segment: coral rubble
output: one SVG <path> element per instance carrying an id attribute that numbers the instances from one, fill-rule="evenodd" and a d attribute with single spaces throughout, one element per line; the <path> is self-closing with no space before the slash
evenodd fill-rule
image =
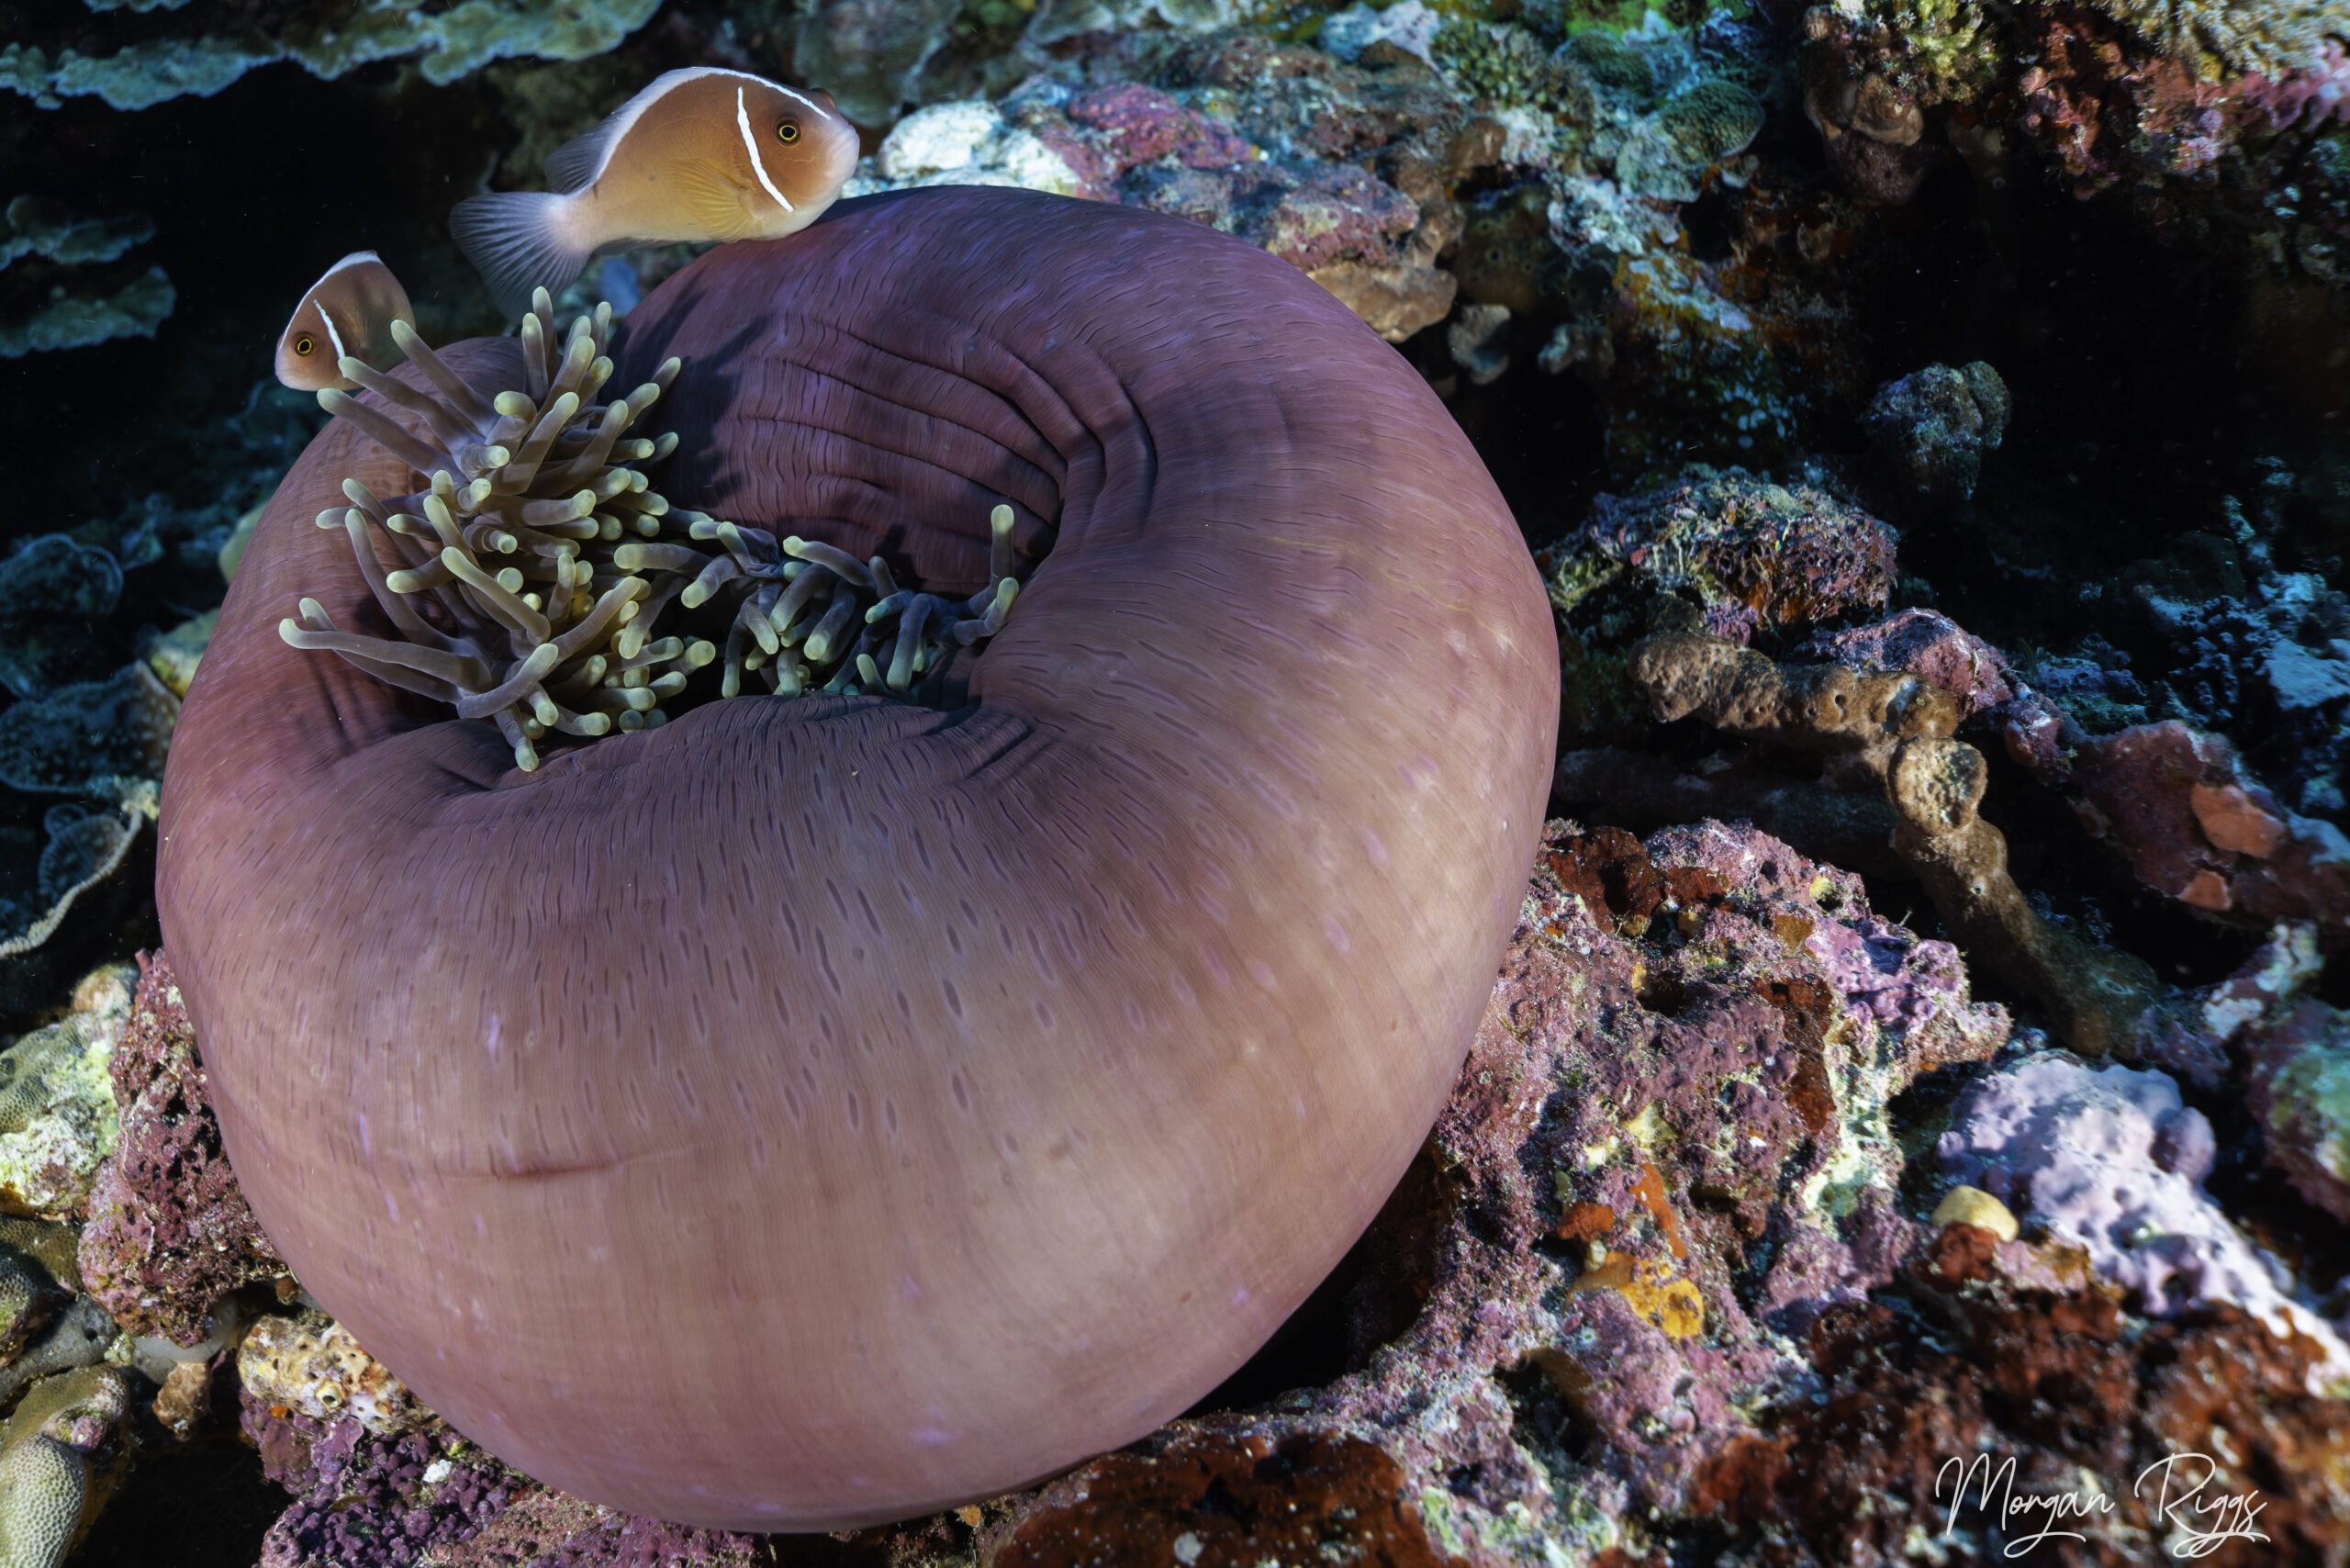
<path id="1" fill-rule="evenodd" d="M 216 1306 L 231 1291 L 282 1276 L 285 1271 L 234 1185 L 207 1096 L 193 1029 L 166 960 L 144 958 L 133 1008 L 108 1065 L 120 1130 L 89 1193 L 78 1268 L 89 1295 L 130 1330 L 196 1346 L 217 1331 Z"/>

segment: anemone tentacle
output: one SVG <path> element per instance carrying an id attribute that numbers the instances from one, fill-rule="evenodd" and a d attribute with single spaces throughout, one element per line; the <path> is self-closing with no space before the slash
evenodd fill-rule
<path id="1" fill-rule="evenodd" d="M 899 588 L 885 560 L 672 508 L 632 464 L 657 463 L 676 450 L 677 435 L 629 437 L 680 371 L 675 356 L 622 398 L 592 402 L 611 376 L 610 304 L 600 304 L 558 339 L 551 297 L 539 288 L 520 328 L 525 387 L 484 400 L 403 321 L 394 334 L 431 386 L 420 388 L 347 357 L 339 367 L 350 381 L 423 421 L 422 432 L 338 389 L 319 392 L 319 404 L 429 480 L 424 491 L 383 500 L 353 478 L 343 483 L 351 507 L 319 512 L 317 525 L 348 532 L 359 566 L 397 638 L 341 630 L 312 599 L 279 626 L 289 645 L 336 654 L 368 674 L 498 725 L 524 771 L 539 766 L 538 744 L 551 733 L 585 739 L 661 724 L 692 671 L 721 663 L 720 696 L 738 696 L 745 670 L 757 673 L 771 694 L 912 694 L 949 654 L 1000 632 L 1018 590 L 1011 507 L 993 509 L 989 587 L 964 599 Z M 735 600 L 722 646 L 703 639 L 652 635 L 671 606 L 692 611 L 722 593 Z M 382 549 L 403 564 L 386 571 Z"/>

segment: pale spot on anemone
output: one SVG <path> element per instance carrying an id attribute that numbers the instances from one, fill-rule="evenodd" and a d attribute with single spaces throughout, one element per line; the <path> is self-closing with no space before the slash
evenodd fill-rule
<path id="1" fill-rule="evenodd" d="M 1473 452 L 1417 373 L 1316 284 L 1228 235 L 1113 206 L 964 187 L 848 203 L 787 241 L 724 245 L 668 279 L 619 324 L 531 318 L 520 338 L 429 351 L 336 408 L 260 521 L 175 732 L 163 798 L 157 901 L 243 1192 L 304 1285 L 435 1410 L 521 1471 L 593 1502 L 702 1525 L 822 1531 L 922 1514 L 1028 1484 L 1171 1419 L 1237 1369 L 1336 1265 L 1412 1160 L 1461 1064 L 1519 904 L 1552 763 L 1558 682 L 1549 607 L 1522 538 Z M 877 1121 L 890 1096 L 901 1142 L 848 1134 L 847 1095 Z M 598 1420 L 579 1410 L 567 1369 L 595 1369 Z M 662 1332 L 643 1331 L 645 1281 L 663 1283 Z"/>

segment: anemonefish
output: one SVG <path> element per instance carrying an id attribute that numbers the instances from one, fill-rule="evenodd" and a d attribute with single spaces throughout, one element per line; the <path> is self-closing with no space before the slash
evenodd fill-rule
<path id="1" fill-rule="evenodd" d="M 546 162 L 551 192 L 495 193 L 464 198 L 451 212 L 451 232 L 506 310 L 520 310 L 538 286 L 559 292 L 599 255 L 672 242 L 779 237 L 805 227 L 830 206 L 853 171 L 859 151 L 856 132 L 825 93 L 796 91 L 739 71 L 693 67 L 664 73 L 589 133 L 558 149 Z"/>
<path id="2" fill-rule="evenodd" d="M 357 389 L 338 369 L 340 360 L 349 355 L 379 371 L 389 370 L 405 357 L 391 337 L 393 320 L 415 321 L 413 308 L 402 286 L 375 252 L 352 252 L 337 262 L 307 290 L 280 338 L 275 353 L 274 374 L 282 384 L 299 390 Z"/>

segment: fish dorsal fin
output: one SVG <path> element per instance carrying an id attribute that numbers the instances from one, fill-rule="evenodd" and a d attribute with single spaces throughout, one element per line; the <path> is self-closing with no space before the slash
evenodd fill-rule
<path id="1" fill-rule="evenodd" d="M 312 286 L 314 290 L 324 284 L 335 274 L 353 266 L 370 263 L 381 263 L 377 252 L 371 250 L 349 252 L 333 263 Z"/>
<path id="2" fill-rule="evenodd" d="M 545 161 L 544 172 L 552 188 L 561 193 L 585 189 L 603 174 L 613 150 L 648 107 L 668 93 L 688 82 L 713 76 L 765 81 L 748 73 L 720 67 L 692 67 L 669 71 L 659 76 L 589 131 L 556 149 Z"/>
<path id="3" fill-rule="evenodd" d="M 553 190 L 567 194 L 587 187 L 601 174 L 610 145 L 617 141 L 624 117 L 632 118 L 631 111 L 638 106 L 634 99 L 588 132 L 562 145 L 547 156 L 544 164 L 544 176 Z"/>

